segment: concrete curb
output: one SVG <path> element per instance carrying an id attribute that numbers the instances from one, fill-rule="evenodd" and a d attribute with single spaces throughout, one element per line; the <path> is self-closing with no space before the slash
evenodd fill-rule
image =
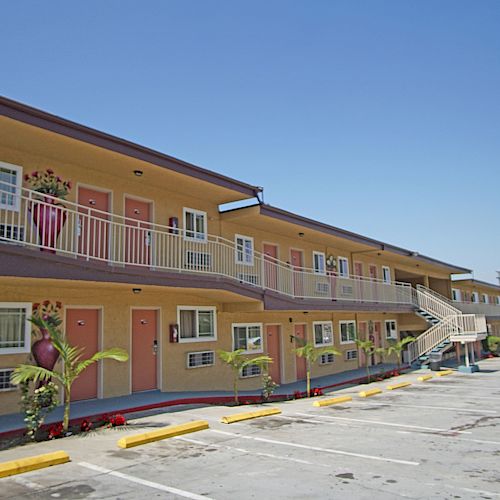
<path id="1" fill-rule="evenodd" d="M 276 415 L 277 414 L 281 414 L 281 410 L 277 408 L 272 408 L 268 409 L 251 412 L 247 412 L 234 415 L 226 416 L 221 417 L 221 423 L 229 424 L 232 423 L 245 420 L 250 419 L 266 416 Z"/>
<path id="2" fill-rule="evenodd" d="M 370 390 L 360 391 L 358 394 L 359 396 L 364 398 L 369 397 L 382 393 L 382 390 L 379 388 L 375 388 Z"/>
<path id="3" fill-rule="evenodd" d="M 439 377 L 446 376 L 454 373 L 453 372 L 452 370 L 443 370 L 445 371 L 440 371 L 435 373 L 436 376 Z"/>
<path id="4" fill-rule="evenodd" d="M 62 451 L 51 452 L 51 453 L 14 460 L 6 462 L 0 463 L 0 478 L 18 474 L 60 464 L 70 462 L 70 457 L 66 452 Z"/>
<path id="5" fill-rule="evenodd" d="M 352 401 L 352 397 L 350 396 L 340 396 L 342 397 L 337 397 L 320 401 L 315 401 L 312 406 L 319 407 L 320 407 L 332 405 L 345 402 Z"/>
<path id="6" fill-rule="evenodd" d="M 146 444 L 156 441 L 165 439 L 197 431 L 208 429 L 209 425 L 207 421 L 200 420 L 178 425 L 174 425 L 162 428 L 158 430 L 148 432 L 134 435 L 122 438 L 117 443 L 118 447 L 123 448 L 129 448 Z"/>
<path id="7" fill-rule="evenodd" d="M 394 384 L 390 385 L 385 388 L 389 390 L 394 390 L 410 386 L 413 384 L 410 382 L 400 382 L 402 383 Z"/>
<path id="8" fill-rule="evenodd" d="M 424 382 L 433 378 L 433 376 L 429 374 L 421 376 L 420 375 L 417 379 L 418 381 L 423 382 Z"/>

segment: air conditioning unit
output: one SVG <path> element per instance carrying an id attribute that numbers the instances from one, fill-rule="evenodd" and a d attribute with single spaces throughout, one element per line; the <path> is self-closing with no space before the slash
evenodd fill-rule
<path id="1" fill-rule="evenodd" d="M 330 292 L 330 287 L 329 283 L 325 282 L 317 282 L 316 285 L 316 292 L 320 294 L 329 294 Z"/>
<path id="2" fill-rule="evenodd" d="M 193 251 L 187 250 L 185 257 L 185 267 L 189 269 L 200 270 L 206 271 L 211 269 L 211 254 L 204 252 Z"/>
<path id="3" fill-rule="evenodd" d="M 258 286 L 259 284 L 259 276 L 257 275 L 242 273 L 238 273 L 237 278 L 240 281 L 245 283 L 254 285 Z"/>

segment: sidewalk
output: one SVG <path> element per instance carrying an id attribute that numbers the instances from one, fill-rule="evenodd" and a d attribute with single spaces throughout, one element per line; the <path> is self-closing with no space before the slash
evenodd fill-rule
<path id="1" fill-rule="evenodd" d="M 163 392 L 155 390 L 110 398 L 78 401 L 71 404 L 71 422 L 110 413 L 129 413 L 170 406 L 200 404 L 221 404 L 233 402 L 234 395 L 232 391 Z M 324 389 L 343 386 L 360 382 L 366 378 L 366 370 L 365 367 L 339 373 L 311 379 L 311 388 L 319 388 Z M 25 430 L 23 414 L 18 413 L 0 416 L 0 437 L 17 434 Z M 293 396 L 295 391 L 306 391 L 306 380 L 282 385 L 274 392 L 274 396 Z M 260 399 L 261 389 L 250 391 L 240 391 L 239 396 L 241 401 Z M 45 424 L 62 421 L 63 415 L 63 407 L 59 405 L 47 418 Z M 377 374 L 395 369 L 396 364 L 381 364 L 370 368 L 371 375 Z"/>

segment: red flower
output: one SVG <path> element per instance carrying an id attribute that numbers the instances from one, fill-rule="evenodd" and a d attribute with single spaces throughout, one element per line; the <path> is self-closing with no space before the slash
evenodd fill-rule
<path id="1" fill-rule="evenodd" d="M 49 169 L 46 170 L 46 172 L 50 175 L 54 174 L 54 171 L 53 170 L 49 168 Z"/>
<path id="2" fill-rule="evenodd" d="M 31 176 L 37 178 L 39 174 L 37 171 L 35 171 L 31 173 Z"/>
<path id="3" fill-rule="evenodd" d="M 91 429 L 93 425 L 89 420 L 85 419 L 81 422 L 80 428 L 81 432 L 89 432 Z"/>
<path id="4" fill-rule="evenodd" d="M 43 303 L 43 306 L 47 307 L 50 303 L 50 302 L 49 300 L 45 300 Z"/>
<path id="5" fill-rule="evenodd" d="M 39 308 L 40 306 L 40 304 L 39 303 L 35 303 L 34 305 L 33 303 L 33 309 L 35 309 L 35 310 Z"/>
<path id="6" fill-rule="evenodd" d="M 25 174 L 24 179 L 26 181 L 30 180 L 29 179 L 29 175 L 27 174 Z"/>
<path id="7" fill-rule="evenodd" d="M 63 425 L 62 423 L 58 423 L 53 425 L 49 428 L 48 439 L 53 439 L 61 437 L 63 433 Z"/>
<path id="8" fill-rule="evenodd" d="M 56 304 L 56 306 L 58 309 L 62 308 L 62 303 L 59 301 L 57 301 Z"/>
<path id="9" fill-rule="evenodd" d="M 119 414 L 109 417 L 109 424 L 114 427 L 119 426 L 126 425 L 126 420 L 124 416 L 120 414 Z"/>

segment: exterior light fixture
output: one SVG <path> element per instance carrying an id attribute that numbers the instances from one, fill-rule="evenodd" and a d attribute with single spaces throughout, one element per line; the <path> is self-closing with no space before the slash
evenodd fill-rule
<path id="1" fill-rule="evenodd" d="M 140 288 L 133 288 L 132 291 L 134 294 L 138 294 L 142 292 L 142 289 Z"/>
<path id="2" fill-rule="evenodd" d="M 298 236 L 302 238 L 303 236 L 304 238 L 304 233 L 303 232 L 299 232 L 298 235 Z"/>
<path id="3" fill-rule="evenodd" d="M 135 176 L 141 177 L 143 175 L 143 171 L 141 170 L 134 170 L 133 172 Z"/>

